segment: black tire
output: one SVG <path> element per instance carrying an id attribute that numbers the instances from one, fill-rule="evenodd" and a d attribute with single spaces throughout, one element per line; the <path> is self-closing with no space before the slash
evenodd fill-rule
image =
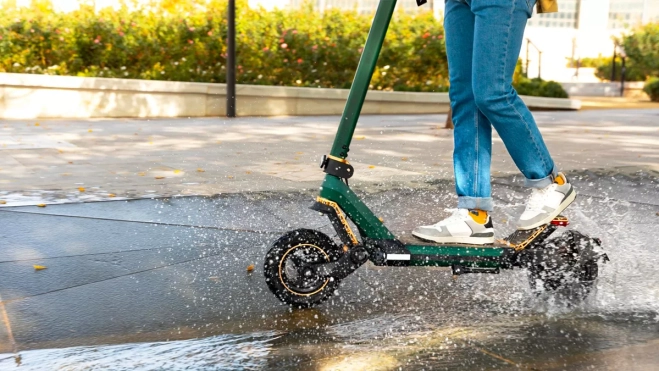
<path id="1" fill-rule="evenodd" d="M 300 265 L 313 263 L 332 262 L 338 260 L 342 253 L 339 247 L 326 235 L 318 231 L 306 229 L 300 229 L 286 233 L 276 241 L 266 255 L 264 266 L 264 275 L 269 289 L 284 303 L 300 308 L 307 308 L 318 304 L 328 299 L 335 291 L 340 283 L 338 279 L 313 276 L 305 278 L 301 273 Z"/>
<path id="2" fill-rule="evenodd" d="M 566 233 L 551 240 L 534 252 L 529 252 L 529 259 L 527 265 L 529 269 L 529 280 L 532 290 L 538 293 L 546 292 L 572 301 L 580 301 L 585 299 L 590 293 L 598 276 L 598 266 L 599 254 L 594 251 L 595 241 L 591 238 L 575 231 L 567 231 Z"/>

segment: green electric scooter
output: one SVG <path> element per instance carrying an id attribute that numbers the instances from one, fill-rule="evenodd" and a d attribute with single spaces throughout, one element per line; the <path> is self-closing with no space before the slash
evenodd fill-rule
<path id="1" fill-rule="evenodd" d="M 568 225 L 568 219 L 562 216 L 557 217 L 549 223 L 530 230 L 518 230 L 499 243 L 491 245 L 440 244 L 428 243 L 418 239 L 404 240 L 397 239 L 348 186 L 348 179 L 354 175 L 354 169 L 346 159 L 352 138 L 375 66 L 396 4 L 396 0 L 380 0 L 356 73 L 330 154 L 324 157 L 321 167 L 326 174 L 319 196 L 311 208 L 328 216 L 342 243 L 337 244 L 332 238 L 318 231 L 306 229 L 290 231 L 276 241 L 265 257 L 264 272 L 268 287 L 283 302 L 298 307 L 308 307 L 318 304 L 332 296 L 341 281 L 369 260 L 377 266 L 434 266 L 451 267 L 455 276 L 467 273 L 499 273 L 501 269 L 528 267 L 532 288 L 554 291 L 568 287 L 575 288 L 582 297 L 588 293 L 598 275 L 598 261 L 609 259 L 600 250 L 601 241 L 571 230 L 554 239 L 547 239 L 557 228 Z M 358 228 L 358 234 L 349 226 L 348 219 Z M 417 0 L 419 6 L 426 0 Z"/>

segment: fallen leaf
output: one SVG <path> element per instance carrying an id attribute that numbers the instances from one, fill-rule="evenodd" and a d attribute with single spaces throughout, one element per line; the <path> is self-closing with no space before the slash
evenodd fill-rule
<path id="1" fill-rule="evenodd" d="M 205 170 L 201 168 L 198 168 L 196 171 L 201 173 L 205 172 Z"/>
<path id="2" fill-rule="evenodd" d="M 36 206 L 44 208 L 42 207 L 46 207 L 46 204 L 37 204 Z"/>
<path id="3" fill-rule="evenodd" d="M 248 174 L 251 174 L 251 171 L 247 171 L 244 173 Z"/>
<path id="4" fill-rule="evenodd" d="M 8 203 L 4 200 L 0 200 L 0 204 L 5 204 Z"/>
<path id="5" fill-rule="evenodd" d="M 221 141 L 217 141 L 216 144 L 221 144 Z"/>
<path id="6" fill-rule="evenodd" d="M 177 169 L 173 171 L 174 174 L 178 174 L 182 172 L 182 171 Z"/>
<path id="7" fill-rule="evenodd" d="M 166 177 L 162 176 L 156 176 L 155 179 L 163 179 Z"/>
<path id="8" fill-rule="evenodd" d="M 47 267 L 39 265 L 33 265 L 33 268 L 37 271 L 43 270 L 48 268 Z"/>
<path id="9" fill-rule="evenodd" d="M 404 161 L 408 161 L 408 158 L 406 157 L 402 157 L 401 160 Z"/>
<path id="10" fill-rule="evenodd" d="M 145 176 L 145 172 L 139 172 L 138 175 L 141 176 Z"/>
<path id="11" fill-rule="evenodd" d="M 116 195 L 112 193 L 110 193 L 109 192 L 108 197 L 116 197 Z"/>
<path id="12" fill-rule="evenodd" d="M 367 137 L 363 136 L 357 136 L 353 138 L 356 140 L 363 140 Z"/>
<path id="13" fill-rule="evenodd" d="M 63 153 L 63 151 L 62 150 L 58 150 L 59 153 Z"/>
<path id="14" fill-rule="evenodd" d="M 72 161 L 68 161 L 68 164 L 73 164 L 73 162 Z"/>
<path id="15" fill-rule="evenodd" d="M 37 126 L 40 126 L 40 124 L 38 122 L 33 125 Z"/>
<path id="16" fill-rule="evenodd" d="M 304 153 L 302 152 L 296 152 L 297 155 L 301 155 Z"/>
<path id="17" fill-rule="evenodd" d="M 368 166 L 369 169 L 372 169 L 376 167 L 373 165 Z"/>
<path id="18" fill-rule="evenodd" d="M 384 221 L 383 218 L 380 217 L 378 218 L 380 222 L 383 222 Z"/>
<path id="19" fill-rule="evenodd" d="M 92 129 L 88 129 L 89 134 L 90 133 L 94 131 Z"/>
<path id="20" fill-rule="evenodd" d="M 246 272 L 250 272 L 254 271 L 255 267 L 252 263 L 251 265 L 248 266 L 246 270 L 248 271 Z"/>
<path id="21" fill-rule="evenodd" d="M 235 177 L 230 175 L 226 177 L 229 179 L 233 179 Z"/>
<path id="22" fill-rule="evenodd" d="M 85 188 L 84 187 L 80 187 L 77 189 L 81 192 L 85 192 Z"/>

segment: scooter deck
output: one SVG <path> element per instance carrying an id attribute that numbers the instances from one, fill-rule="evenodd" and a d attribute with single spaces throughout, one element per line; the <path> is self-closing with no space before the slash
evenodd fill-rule
<path id="1" fill-rule="evenodd" d="M 404 244 L 405 252 L 398 252 L 394 254 L 388 253 L 386 255 L 387 265 L 402 266 L 466 266 L 474 268 L 490 268 L 507 267 L 512 264 L 512 259 L 516 252 L 514 248 L 503 244 L 473 245 L 465 244 L 441 244 L 431 243 L 411 237 L 398 240 Z"/>
<path id="2" fill-rule="evenodd" d="M 398 266 L 444 266 L 463 267 L 468 270 L 481 268 L 497 270 L 501 268 L 509 268 L 514 265 L 516 254 L 534 243 L 542 241 L 555 230 L 556 226 L 563 226 L 568 224 L 568 219 L 562 216 L 558 216 L 549 223 L 530 230 L 517 230 L 505 239 L 493 244 L 478 245 L 458 243 L 443 244 L 426 241 L 413 236 L 407 236 L 398 239 L 404 246 L 405 251 L 398 251 L 386 254 L 386 264 Z"/>

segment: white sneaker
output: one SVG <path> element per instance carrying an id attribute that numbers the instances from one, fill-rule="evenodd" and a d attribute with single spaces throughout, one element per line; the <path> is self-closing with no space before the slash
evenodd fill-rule
<path id="1" fill-rule="evenodd" d="M 455 243 L 474 244 L 478 245 L 494 243 L 494 231 L 492 222 L 490 217 L 486 211 L 477 210 L 457 209 L 450 217 L 433 225 L 416 227 L 411 234 L 419 238 L 440 243 Z"/>
<path id="2" fill-rule="evenodd" d="M 566 177 L 563 173 L 559 173 L 556 178 L 553 184 L 541 189 L 534 189 L 525 209 L 518 222 L 518 229 L 526 230 L 535 228 L 550 222 L 570 205 L 576 199 L 576 193 Z"/>

